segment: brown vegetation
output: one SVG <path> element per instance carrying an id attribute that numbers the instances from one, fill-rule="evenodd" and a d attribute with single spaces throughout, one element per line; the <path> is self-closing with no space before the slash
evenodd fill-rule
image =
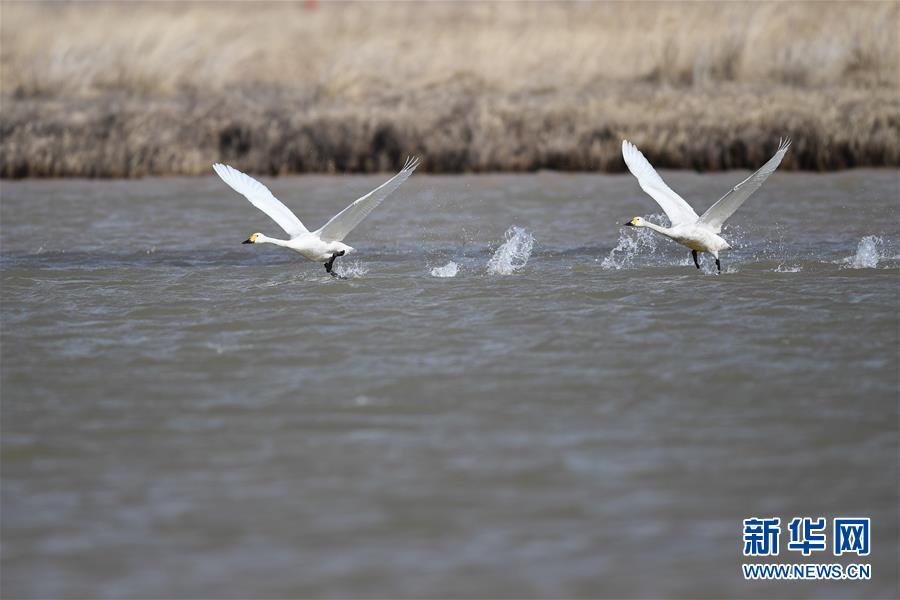
<path id="1" fill-rule="evenodd" d="M 900 98 L 898 33 L 900 3 L 879 3 L 321 3 L 312 11 L 303 4 L 265 3 L 118 4 L 0 4 L 0 176 L 112 176 L 209 173 L 209 164 L 220 159 L 255 173 L 388 170 L 397 166 L 402 155 L 417 153 L 431 172 L 555 169 L 621 170 L 620 139 L 630 137 L 660 166 L 703 169 L 750 168 L 764 162 L 782 134 L 796 141 L 785 168 L 823 169 L 900 164 Z"/>

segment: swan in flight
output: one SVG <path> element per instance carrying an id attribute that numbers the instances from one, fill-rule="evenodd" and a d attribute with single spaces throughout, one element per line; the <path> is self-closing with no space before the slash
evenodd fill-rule
<path id="1" fill-rule="evenodd" d="M 271 238 L 260 233 L 253 233 L 244 243 L 269 243 L 289 248 L 314 261 L 324 262 L 325 270 L 334 277 L 339 277 L 332 271 L 335 258 L 354 252 L 355 248 L 343 243 L 343 239 L 375 208 L 410 176 L 419 164 L 418 158 L 410 157 L 400 172 L 382 185 L 356 200 L 316 231 L 310 232 L 292 211 L 281 202 L 261 183 L 249 176 L 227 165 L 215 163 L 212 168 L 226 184 L 245 197 L 255 206 L 270 217 L 291 237 L 287 240 Z"/>
<path id="2" fill-rule="evenodd" d="M 774 156 L 757 171 L 735 186 L 702 215 L 698 216 L 688 203 L 667 185 L 640 151 L 627 140 L 623 140 L 622 151 L 625 162 L 631 172 L 637 179 L 641 188 L 657 202 L 669 218 L 672 227 L 661 227 L 640 217 L 636 217 L 623 225 L 650 228 L 690 248 L 694 263 L 699 270 L 698 252 L 709 252 L 715 257 L 717 269 L 722 271 L 718 252 L 732 248 L 719 234 L 724 223 L 766 180 L 778 167 L 792 142 L 788 139 L 781 140 Z"/>

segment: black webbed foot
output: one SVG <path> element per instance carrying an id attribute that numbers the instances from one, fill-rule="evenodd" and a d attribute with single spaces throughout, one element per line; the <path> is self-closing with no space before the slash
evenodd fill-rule
<path id="1" fill-rule="evenodd" d="M 716 259 L 716 264 L 718 272 L 721 272 L 721 267 L 720 261 L 717 257 Z"/>
<path id="2" fill-rule="evenodd" d="M 345 279 L 345 277 L 339 275 L 333 271 L 333 266 L 336 258 L 345 254 L 345 251 L 341 251 L 339 252 L 333 253 L 331 257 L 324 265 L 326 272 L 336 279 Z"/>
<path id="3" fill-rule="evenodd" d="M 696 250 L 692 250 L 692 257 L 695 265 L 697 269 L 701 269 L 698 261 L 698 254 Z"/>

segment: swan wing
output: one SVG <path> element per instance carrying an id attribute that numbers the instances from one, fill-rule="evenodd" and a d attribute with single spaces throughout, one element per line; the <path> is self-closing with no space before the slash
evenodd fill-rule
<path id="1" fill-rule="evenodd" d="M 419 158 L 411 157 L 406 162 L 402 170 L 392 178 L 377 188 L 356 200 L 342 211 L 333 217 L 322 227 L 313 233 L 325 241 L 341 241 L 373 210 L 388 196 L 400 186 L 413 172 L 419 164 Z"/>
<path id="2" fill-rule="evenodd" d="M 779 142 L 778 148 L 774 156 L 757 171 L 735 186 L 719 200 L 708 209 L 700 218 L 701 222 L 711 227 L 716 233 L 720 232 L 723 224 L 766 180 L 777 168 L 780 164 L 791 143 L 790 139 L 784 139 Z"/>
<path id="3" fill-rule="evenodd" d="M 215 163 L 213 167 L 215 171 L 223 181 L 233 189 L 244 196 L 255 206 L 271 218 L 292 237 L 309 231 L 294 213 L 275 197 L 266 186 L 249 176 L 227 165 Z"/>
<path id="4" fill-rule="evenodd" d="M 629 170 L 637 179 L 641 188 L 657 202 L 666 214 L 673 226 L 696 221 L 697 215 L 687 202 L 670 188 L 663 180 L 642 153 L 629 141 L 623 139 L 622 146 L 623 157 Z"/>

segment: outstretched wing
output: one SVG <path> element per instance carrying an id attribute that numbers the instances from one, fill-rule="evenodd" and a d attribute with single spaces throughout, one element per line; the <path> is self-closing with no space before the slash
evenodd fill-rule
<path id="1" fill-rule="evenodd" d="M 326 224 L 314 233 L 326 241 L 340 241 L 389 195 L 399 187 L 413 172 L 419 164 L 419 158 L 408 158 L 402 170 L 390 180 L 355 201 L 342 211 L 329 220 Z"/>
<path id="2" fill-rule="evenodd" d="M 261 183 L 249 176 L 227 165 L 215 163 L 213 167 L 215 171 L 226 184 L 239 193 L 245 196 L 252 204 L 270 217 L 292 237 L 308 232 L 306 228 L 295 214 L 282 203 Z"/>
<path id="3" fill-rule="evenodd" d="M 698 217 L 694 210 L 689 206 L 687 202 L 676 193 L 667 185 L 640 151 L 633 144 L 623 139 L 622 146 L 623 158 L 630 171 L 637 179 L 641 188 L 656 201 L 665 212 L 673 226 L 685 223 L 693 223 Z"/>
<path id="4" fill-rule="evenodd" d="M 700 217 L 701 222 L 711 227 L 716 233 L 720 232 L 722 225 L 766 180 L 777 168 L 780 164 L 791 143 L 790 138 L 779 141 L 779 146 L 774 156 L 757 171 L 737 185 L 714 204 Z"/>

